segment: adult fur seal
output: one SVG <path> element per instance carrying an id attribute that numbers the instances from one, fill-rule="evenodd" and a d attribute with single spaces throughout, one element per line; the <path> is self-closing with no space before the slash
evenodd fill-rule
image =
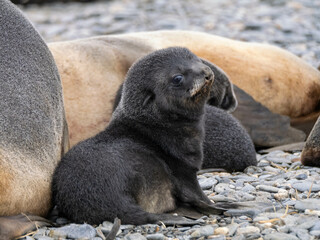
<path id="1" fill-rule="evenodd" d="M 68 136 L 64 113 L 61 82 L 52 55 L 43 40 L 28 21 L 14 5 L 7 0 L 0 0 L 0 113 L 0 217 L 0 239 L 10 239 L 36 227 L 34 221 L 40 226 L 47 221 L 40 217 L 20 215 L 11 216 L 22 213 L 29 213 L 45 217 L 51 206 L 51 180 L 54 169 L 67 147 L 67 141 Z"/>
<path id="2" fill-rule="evenodd" d="M 257 164 L 255 148 L 251 139 L 247 132 L 239 122 L 238 120 L 228 113 L 235 110 L 237 103 L 233 90 L 232 84 L 225 73 L 220 68 L 209 62 L 202 59 L 203 63 L 210 67 L 214 74 L 214 81 L 210 96 L 205 107 L 205 137 L 203 145 L 203 152 L 204 152 L 202 168 L 222 168 L 228 171 L 242 171 L 247 167 Z M 114 103 L 113 109 L 115 110 L 121 99 L 123 85 L 121 85 L 117 92 Z"/>
<path id="3" fill-rule="evenodd" d="M 183 48 L 169 48 L 154 52 L 138 61 L 130 69 L 124 84 L 122 97 L 109 125 L 105 130 L 94 137 L 84 141 L 72 148 L 63 158 L 56 169 L 53 180 L 53 200 L 62 214 L 76 222 L 98 223 L 118 217 L 123 223 L 134 224 L 154 223 L 159 221 L 183 223 L 182 217 L 175 217 L 164 213 L 173 210 L 179 205 L 187 204 L 204 213 L 219 213 L 223 209 L 214 205 L 201 190 L 196 175 L 202 164 L 202 144 L 204 136 L 204 106 L 209 96 L 214 76 L 210 68 L 188 50 Z"/>
<path id="4" fill-rule="evenodd" d="M 172 46 L 186 47 L 198 56 L 216 64 L 226 72 L 232 82 L 274 113 L 286 115 L 292 119 L 313 113 L 318 110 L 320 94 L 320 72 L 313 68 L 301 59 L 286 51 L 270 45 L 237 41 L 205 33 L 190 31 L 157 31 L 153 32 L 145 32 L 116 35 L 110 35 L 64 42 L 50 43 L 49 46 L 54 56 L 62 79 L 67 119 L 69 125 L 71 146 L 80 141 L 93 136 L 104 129 L 108 125 L 112 111 L 113 100 L 117 90 L 124 79 L 129 67 L 139 58 L 155 50 Z M 281 144 L 305 140 L 301 138 L 290 138 Z"/>

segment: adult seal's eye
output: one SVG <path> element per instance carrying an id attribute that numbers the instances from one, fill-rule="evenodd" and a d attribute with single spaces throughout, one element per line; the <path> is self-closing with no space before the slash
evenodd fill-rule
<path id="1" fill-rule="evenodd" d="M 181 84 L 182 83 L 184 79 L 183 75 L 177 75 L 172 78 L 172 83 L 177 86 Z"/>

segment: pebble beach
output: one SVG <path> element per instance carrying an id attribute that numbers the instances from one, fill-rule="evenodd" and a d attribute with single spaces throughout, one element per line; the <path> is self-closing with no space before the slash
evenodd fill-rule
<path id="1" fill-rule="evenodd" d="M 173 29 L 201 31 L 238 40 L 267 43 L 281 47 L 299 56 L 316 68 L 320 67 L 320 0 L 297 0 L 293 1 L 277 0 L 181 0 L 174 1 L 164 0 L 115 0 L 113 1 L 98 1 L 82 3 L 76 2 L 62 2 L 38 5 L 19 6 L 47 42 L 61 41 L 107 34 L 118 34 L 132 32 Z M 320 239 L 320 168 L 301 166 L 300 157 L 301 151 L 287 152 L 277 150 L 257 152 L 258 165 L 249 167 L 243 172 L 228 173 L 206 170 L 199 172 L 198 179 L 203 191 L 216 203 L 231 202 L 239 203 L 242 207 L 228 210 L 222 215 L 204 216 L 198 219 L 198 224 L 191 226 L 170 226 L 151 224 L 138 226 L 130 225 L 121 225 L 115 239 L 138 240 L 193 239 L 242 240 L 248 239 L 285 240 L 303 240 Z M 63 218 L 56 218 L 56 227 L 43 227 L 21 239 L 34 240 L 71 239 L 87 239 L 102 240 L 107 239 L 114 223 L 105 221 L 98 226 L 83 224 L 75 224 Z"/>

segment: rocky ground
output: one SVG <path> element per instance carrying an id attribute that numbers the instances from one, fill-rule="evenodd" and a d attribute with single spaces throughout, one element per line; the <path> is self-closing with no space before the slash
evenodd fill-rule
<path id="1" fill-rule="evenodd" d="M 264 42 L 280 46 L 298 55 L 315 67 L 320 66 L 320 1 L 310 0 L 298 0 L 294 1 L 278 0 L 193 0 L 115 0 L 113 1 L 100 1 L 89 3 L 57 3 L 45 5 L 29 5 L 21 8 L 48 42 L 73 39 L 98 35 L 164 29 L 179 29 L 203 31 L 239 40 Z M 244 202 L 242 209 L 226 211 L 225 215 L 202 217 L 197 225 L 190 227 L 155 225 L 134 226 L 130 225 L 121 225 L 117 239 L 219 239 L 299 239 L 304 240 L 320 238 L 320 169 L 301 166 L 299 160 L 300 152 L 289 153 L 275 151 L 267 154 L 261 152 L 257 155 L 259 162 L 258 167 L 250 167 L 243 173 L 203 172 L 198 175 L 201 186 L 209 197 L 216 202 Z M 42 228 L 25 238 L 29 240 L 34 239 L 44 240 L 57 239 L 105 239 L 113 224 L 105 221 L 101 226 L 79 225 L 73 224 L 58 228 Z M 57 223 L 69 223 L 66 219 L 58 218 Z"/>

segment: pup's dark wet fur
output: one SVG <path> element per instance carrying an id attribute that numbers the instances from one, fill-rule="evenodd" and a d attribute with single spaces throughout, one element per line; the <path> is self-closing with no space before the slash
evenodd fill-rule
<path id="1" fill-rule="evenodd" d="M 57 168 L 53 180 L 53 199 L 61 214 L 76 222 L 85 222 L 96 224 L 106 220 L 112 221 L 117 216 L 124 224 L 138 224 L 155 223 L 159 221 L 166 223 L 189 223 L 182 217 L 164 213 L 173 210 L 178 206 L 183 205 L 190 206 L 202 213 L 221 213 L 224 209 L 216 206 L 205 196 L 198 183 L 196 175 L 202 164 L 203 151 L 202 146 L 204 135 L 204 106 L 208 99 L 210 94 L 214 76 L 210 68 L 188 50 L 183 48 L 169 48 L 157 51 L 143 58 L 132 66 L 127 75 L 124 85 L 121 99 L 106 130 L 92 138 L 84 141 L 77 145 L 66 154 Z"/>

